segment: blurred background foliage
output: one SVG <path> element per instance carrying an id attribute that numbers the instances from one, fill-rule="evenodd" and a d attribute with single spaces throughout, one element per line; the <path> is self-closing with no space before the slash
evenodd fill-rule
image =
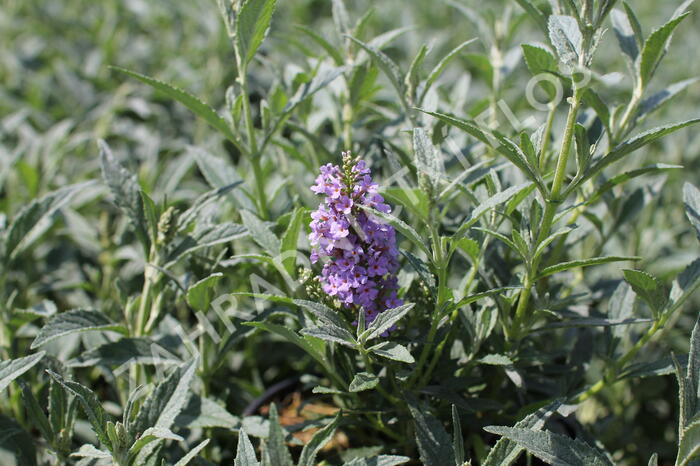
<path id="1" fill-rule="evenodd" d="M 189 201 L 208 189 L 195 164 L 192 145 L 228 158 L 247 180 L 248 166 L 234 147 L 185 108 L 109 67 L 116 65 L 173 83 L 222 110 L 227 88 L 235 80 L 235 59 L 214 1 L 191 2 L 156 0 L 4 0 L 0 13 L 0 214 L 9 218 L 32 199 L 66 184 L 100 178 L 96 139 L 105 138 L 125 165 L 138 174 L 142 186 L 157 203 L 164 199 Z M 112 238 L 129 235 L 125 219 L 117 219 L 102 186 L 94 185 L 80 193 L 63 219 L 12 275 L 18 285 L 16 306 L 27 307 L 49 298 L 61 309 L 85 306 L 115 306 L 122 290 L 114 285 L 116 278 L 127 291 L 138 289 L 142 265 L 133 249 Z M 693 128 L 677 133 L 633 155 L 625 163 L 636 167 L 658 162 L 683 165 L 685 169 L 627 184 L 621 213 L 629 216 L 610 240 L 620 251 L 645 258 L 638 266 L 668 281 L 699 253 L 695 236 L 684 217 L 681 187 L 685 180 L 697 184 L 700 173 L 700 135 Z M 584 403 L 576 414 L 580 422 L 619 459 L 631 464 L 643 464 L 653 451 L 666 459 L 674 457 L 677 413 L 676 384 L 671 375 L 619 383 Z M 365 39 L 399 27 L 411 28 L 394 39 L 384 50 L 406 70 L 421 44 L 432 46 L 431 58 L 441 57 L 465 40 L 481 36 L 479 28 L 447 1 L 357 0 L 346 2 L 353 19 L 370 12 Z M 339 44 L 328 0 L 280 0 L 270 35 L 252 69 L 250 86 L 254 102 L 276 83 L 301 79 L 324 51 L 297 27 L 301 25 Z M 339 105 L 332 91 L 322 91 L 302 114 L 306 129 L 318 138 L 294 145 L 298 153 L 289 155 L 281 144 L 271 148 L 267 169 L 271 187 L 280 184 L 283 192 L 275 197 L 278 212 L 288 202 L 299 201 L 313 208 L 313 197 L 304 191 L 316 175 L 304 164 L 291 161 L 309 156 L 319 163 L 330 161 L 343 147 Z M 229 400 L 229 412 L 238 413 L 267 386 L 297 372 L 298 368 L 283 365 L 288 355 L 256 348 L 274 342 L 247 342 L 234 357 L 235 379 L 219 383 L 223 398 Z M 524 118 L 534 111 L 521 96 L 529 75 L 518 52 L 520 42 L 541 41 L 540 33 L 512 0 L 464 1 L 499 27 L 505 14 L 511 16 L 512 69 L 500 93 L 515 114 Z M 437 99 L 457 114 L 478 113 L 489 90 L 489 68 L 473 53 L 488 52 L 479 41 L 453 61 L 440 79 Z M 700 76 L 700 5 L 681 27 L 656 81 L 658 86 Z M 379 74 L 366 108 L 354 127 L 353 144 L 367 155 L 381 142 L 409 146 L 410 136 L 396 130 L 397 141 L 378 141 L 385 133 L 382 105 L 395 106 L 386 77 Z M 687 354 L 687 342 L 700 302 L 697 296 L 662 337 L 664 348 Z M 677 121 L 699 112 L 700 86 L 696 83 L 654 117 L 657 122 Z M 638 0 L 631 2 L 646 33 L 672 14 L 677 2 Z M 612 31 L 607 32 L 593 65 L 600 74 L 626 71 Z M 605 89 L 606 101 L 624 101 L 630 78 L 625 76 Z M 473 452 L 483 447 L 477 428 L 469 436 Z M 225 284 L 233 289 L 245 289 L 247 282 Z M 299 141 L 288 129 L 280 139 Z M 228 397 L 224 393 L 238 390 L 245 395 Z M 534 112 L 540 123 L 546 115 Z M 595 381 L 595 367 L 588 375 Z"/>

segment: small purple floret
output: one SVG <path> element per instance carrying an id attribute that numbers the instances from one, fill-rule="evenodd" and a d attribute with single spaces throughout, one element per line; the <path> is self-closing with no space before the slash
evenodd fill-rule
<path id="1" fill-rule="evenodd" d="M 388 214 L 391 210 L 378 191 L 378 185 L 372 181 L 370 171 L 363 160 L 351 164 L 349 153 L 344 153 L 344 171 L 337 165 L 328 164 L 321 167 L 320 174 L 311 190 L 324 196 L 324 201 L 312 215 L 310 240 L 312 247 L 311 261 L 315 263 L 323 258 L 330 259 L 324 264 L 321 276 L 322 287 L 327 294 L 336 298 L 346 307 L 359 306 L 364 310 L 368 325 L 382 311 L 403 305 L 403 301 L 397 297 L 398 282 L 395 276 L 399 266 L 394 228 L 367 214 L 360 206 L 366 206 Z"/>

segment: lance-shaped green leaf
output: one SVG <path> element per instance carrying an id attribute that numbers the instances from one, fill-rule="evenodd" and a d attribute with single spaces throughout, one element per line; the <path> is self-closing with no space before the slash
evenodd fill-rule
<path id="1" fill-rule="evenodd" d="M 455 464 L 455 458 L 452 446 L 452 440 L 439 420 L 429 413 L 415 398 L 409 397 L 407 400 L 408 406 L 414 421 L 415 431 L 415 436 L 422 463 L 426 465 L 450 465 Z"/>
<path id="2" fill-rule="evenodd" d="M 333 437 L 341 419 L 340 413 L 339 412 L 330 423 L 315 433 L 311 440 L 303 448 L 298 462 L 298 466 L 316 466 L 316 457 L 318 453 Z"/>
<path id="3" fill-rule="evenodd" d="M 682 306 L 685 301 L 700 287 L 700 257 L 685 268 L 673 283 L 669 296 L 669 300 L 664 312 L 670 314 Z"/>
<path id="4" fill-rule="evenodd" d="M 675 365 L 672 357 L 668 356 L 652 362 L 643 362 L 631 364 L 623 369 L 618 375 L 618 379 L 625 379 L 642 378 L 669 375 L 675 373 Z M 676 360 L 682 368 L 687 367 L 688 359 L 687 355 L 681 355 L 676 358 Z"/>
<path id="5" fill-rule="evenodd" d="M 613 9 L 611 12 L 611 20 L 614 32 L 621 50 L 629 59 L 631 63 L 635 62 L 639 54 L 640 47 L 638 42 L 638 38 L 635 33 L 635 29 L 632 25 L 628 15 L 617 9 Z"/>
<path id="6" fill-rule="evenodd" d="M 405 456 L 385 455 L 379 455 L 368 458 L 355 458 L 350 461 L 345 463 L 344 466 L 395 466 L 407 463 L 411 459 Z"/>
<path id="7" fill-rule="evenodd" d="M 330 43 L 324 38 L 316 31 L 308 27 L 301 25 L 295 25 L 294 28 L 307 35 L 311 39 L 323 48 L 326 53 L 332 58 L 336 66 L 342 66 L 344 62 L 344 58 L 338 49 L 334 45 Z"/>
<path id="8" fill-rule="evenodd" d="M 244 182 L 233 165 L 220 158 L 213 155 L 199 148 L 191 148 L 190 150 L 194 155 L 197 166 L 209 185 L 213 188 L 222 189 L 228 188 L 231 184 L 242 183 Z M 229 197 L 233 199 L 239 207 L 251 210 L 255 208 L 253 203 L 248 196 L 243 193 L 242 190 L 233 190 Z M 186 218 L 184 213 L 180 218 Z"/>
<path id="9" fill-rule="evenodd" d="M 234 466 L 260 466 L 260 464 L 257 460 L 255 450 L 248 436 L 242 427 L 239 431 L 239 437 L 237 449 L 237 454 L 234 461 Z"/>
<path id="10" fill-rule="evenodd" d="M 517 460 L 524 448 L 517 443 L 502 436 L 495 444 L 484 461 L 482 466 L 508 466 Z M 557 401 L 530 414 L 516 424 L 515 427 L 533 431 L 542 429 L 549 416 L 557 410 L 562 404 Z"/>
<path id="11" fill-rule="evenodd" d="M 377 355 L 388 359 L 411 364 L 415 362 L 414 358 L 406 347 L 397 343 L 385 341 L 368 349 L 371 352 Z"/>
<path id="12" fill-rule="evenodd" d="M 290 99 L 283 111 L 283 115 L 288 115 L 301 103 L 328 85 L 341 75 L 345 71 L 345 67 L 328 67 L 320 66 L 318 70 L 311 81 L 300 86 L 296 93 Z M 271 133 L 270 135 L 265 137 L 271 137 Z"/>
<path id="13" fill-rule="evenodd" d="M 686 215 L 694 228 L 695 228 L 697 237 L 700 241 L 700 190 L 690 183 L 685 183 L 683 190 L 683 196 Z"/>
<path id="14" fill-rule="evenodd" d="M 301 334 L 318 338 L 322 340 L 337 343 L 352 348 L 356 347 L 357 344 L 352 334 L 346 329 L 332 325 L 322 325 L 317 327 L 309 327 L 301 330 Z"/>
<path id="15" fill-rule="evenodd" d="M 182 361 L 161 345 L 148 338 L 123 338 L 115 342 L 110 342 L 89 350 L 66 362 L 66 367 L 90 367 L 98 365 L 109 366 L 122 366 L 136 364 L 161 365 L 169 365 L 180 364 Z"/>
<path id="16" fill-rule="evenodd" d="M 532 18 L 537 24 L 540 28 L 545 34 L 548 32 L 547 23 L 547 16 L 540 10 L 529 0 L 515 0 Z"/>
<path id="17" fill-rule="evenodd" d="M 455 457 L 455 466 L 463 466 L 465 459 L 465 454 L 464 450 L 463 437 L 461 428 L 461 424 L 457 408 L 453 403 L 452 408 L 453 434 L 453 449 Z"/>
<path id="18" fill-rule="evenodd" d="M 0 394 L 8 387 L 11 382 L 26 372 L 34 366 L 44 357 L 45 353 L 43 351 L 32 355 L 16 359 L 8 360 L 0 362 Z"/>
<path id="19" fill-rule="evenodd" d="M 558 70 L 558 64 L 556 59 L 552 53 L 541 45 L 523 44 L 521 46 L 526 65 L 533 76 L 537 77 L 545 73 L 550 73 L 551 78 Z M 545 79 L 538 81 L 540 85 L 547 93 L 551 99 L 556 95 L 557 89 L 552 83 Z"/>
<path id="20" fill-rule="evenodd" d="M 267 458 L 267 464 L 271 465 L 288 466 L 294 466 L 292 458 L 286 445 L 286 435 L 285 431 L 279 422 L 279 418 L 277 408 L 275 403 L 271 403 L 269 415 L 269 427 L 267 447 L 265 451 Z"/>
<path id="21" fill-rule="evenodd" d="M 366 342 L 378 337 L 390 329 L 412 309 L 416 305 L 413 303 L 407 303 L 398 307 L 386 310 L 378 314 L 369 326 L 360 336 L 359 341 Z"/>
<path id="22" fill-rule="evenodd" d="M 526 183 L 510 187 L 492 196 L 481 203 L 473 210 L 469 218 L 465 221 L 462 224 L 454 235 L 454 239 L 458 239 L 465 235 L 469 229 L 478 221 L 480 217 L 490 210 L 506 202 L 523 190 L 528 188 L 532 183 Z"/>
<path id="23" fill-rule="evenodd" d="M 533 455 L 550 464 L 577 466 L 612 466 L 613 464 L 608 457 L 596 449 L 581 441 L 550 432 L 544 431 L 538 431 L 522 428 L 515 428 L 499 426 L 490 426 L 483 428 L 488 432 L 503 436 L 525 448 Z"/>
<path id="24" fill-rule="evenodd" d="M 219 427 L 227 429 L 232 429 L 240 424 L 240 419 L 228 412 L 224 406 L 216 401 L 209 398 L 202 397 L 191 392 L 189 398 L 185 406 L 175 419 L 174 425 L 190 429 Z"/>
<path id="25" fill-rule="evenodd" d="M 477 40 L 475 39 L 471 39 L 463 42 L 453 49 L 445 56 L 439 62 L 431 71 L 427 78 L 418 102 L 422 102 L 425 96 L 429 90 L 442 73 L 447 65 L 457 56 L 460 51 L 468 45 Z"/>
<path id="26" fill-rule="evenodd" d="M 308 311 L 321 321 L 327 324 L 346 329 L 347 325 L 338 312 L 320 303 L 300 299 L 296 299 L 292 301 L 297 305 Z"/>
<path id="27" fill-rule="evenodd" d="M 412 227 L 393 215 L 378 211 L 369 207 L 360 205 L 360 207 L 366 211 L 368 215 L 372 216 L 374 221 L 387 223 L 392 226 L 402 234 L 403 236 L 425 252 L 430 257 L 430 249 L 417 232 Z"/>
<path id="28" fill-rule="evenodd" d="M 432 116 L 449 125 L 457 128 L 467 133 L 487 145 L 492 147 L 493 145 L 492 141 L 489 137 L 493 138 L 489 131 L 480 127 L 475 121 L 461 119 L 454 116 L 442 113 L 429 111 L 421 109 L 417 110 Z"/>
<path id="29" fill-rule="evenodd" d="M 611 178 L 598 188 L 592 196 L 586 202 L 587 205 L 591 205 L 598 201 L 601 196 L 616 186 L 624 183 L 634 178 L 648 174 L 661 173 L 670 170 L 680 169 L 684 167 L 677 165 L 672 165 L 661 163 L 655 163 L 657 164 L 650 165 L 637 169 L 624 172 Z"/>
<path id="30" fill-rule="evenodd" d="M 170 252 L 167 258 L 167 262 L 163 268 L 166 270 L 178 261 L 199 250 L 210 247 L 231 242 L 231 241 L 245 237 L 251 233 L 245 226 L 232 222 L 217 224 L 208 224 L 198 227 L 199 229 L 181 240 Z"/>
<path id="31" fill-rule="evenodd" d="M 115 323 L 108 319 L 103 312 L 95 310 L 89 310 L 77 309 L 64 312 L 56 315 L 49 320 L 41 329 L 32 343 L 30 348 L 35 349 L 49 342 L 61 337 L 72 334 L 90 331 L 111 331 L 126 334 L 127 330 L 123 325 Z"/>
<path id="32" fill-rule="evenodd" d="M 636 294 L 647 302 L 651 308 L 654 315 L 658 314 L 667 302 L 667 294 L 659 280 L 651 274 L 643 271 L 627 269 L 623 271 L 625 279 L 631 286 Z"/>
<path id="33" fill-rule="evenodd" d="M 379 378 L 375 375 L 371 373 L 367 372 L 360 372 L 355 375 L 349 386 L 349 391 L 354 393 L 374 389 L 379 383 Z"/>
<path id="34" fill-rule="evenodd" d="M 328 362 L 323 352 L 322 352 L 308 340 L 302 337 L 290 329 L 284 326 L 267 322 L 244 322 L 243 325 L 254 327 L 277 335 L 289 342 L 294 344 L 304 350 L 325 368 L 328 368 Z"/>
<path id="35" fill-rule="evenodd" d="M 259 245 L 269 254 L 274 258 L 280 254 L 281 245 L 280 241 L 265 223 L 252 213 L 246 210 L 241 210 L 240 212 L 243 223 L 248 230 L 253 240 Z"/>
<path id="36" fill-rule="evenodd" d="M 372 58 L 377 65 L 385 74 L 399 95 L 403 98 L 405 91 L 405 86 L 403 81 L 401 78 L 402 74 L 397 64 L 390 58 L 380 50 L 353 37 L 348 38 L 364 49 Z"/>
<path id="37" fill-rule="evenodd" d="M 104 409 L 93 391 L 86 387 L 76 382 L 66 380 L 60 375 L 51 371 L 47 371 L 52 378 L 57 382 L 66 390 L 76 397 L 88 418 L 94 432 L 100 442 L 104 445 L 111 449 L 112 445 L 109 439 L 106 428 L 108 422 L 111 422 L 110 417 Z"/>
<path id="38" fill-rule="evenodd" d="M 162 81 L 123 68 L 115 67 L 110 68 L 126 74 L 150 86 L 172 99 L 176 100 L 187 107 L 191 111 L 204 120 L 240 149 L 244 149 L 237 137 L 232 131 L 229 125 L 213 108 L 187 92 Z"/>
<path id="39" fill-rule="evenodd" d="M 49 193 L 38 199 L 34 200 L 20 210 L 14 218 L 7 231 L 5 239 L 5 253 L 10 260 L 14 259 L 40 238 L 40 236 L 50 228 L 53 223 L 56 212 L 67 205 L 77 193 L 93 184 L 92 182 L 86 182 L 65 187 Z"/>
<path id="40" fill-rule="evenodd" d="M 246 0 L 241 6 L 236 19 L 236 29 L 235 36 L 237 47 L 241 62 L 241 66 L 245 69 L 254 56 L 267 35 L 269 30 L 272 17 L 276 4 L 276 0 Z"/>
<path id="41" fill-rule="evenodd" d="M 297 256 L 297 246 L 299 237 L 306 214 L 305 210 L 300 208 L 296 208 L 293 213 L 288 226 L 283 235 L 281 241 L 281 246 L 282 262 L 287 272 L 291 276 L 295 276 L 295 271 Z"/>
<path id="42" fill-rule="evenodd" d="M 175 420 L 185 406 L 189 398 L 189 387 L 197 368 L 196 359 L 174 370 L 161 382 L 155 388 L 144 402 L 135 419 L 128 423 L 128 431 L 133 437 L 138 438 L 149 428 L 153 427 L 167 429 L 172 428 Z"/>
<path id="43" fill-rule="evenodd" d="M 193 448 L 174 465 L 177 466 L 186 466 L 192 462 L 197 456 L 209 443 L 211 439 L 206 439 L 197 445 Z"/>
<path id="44" fill-rule="evenodd" d="M 642 51 L 639 66 L 639 75 L 641 84 L 643 89 L 648 84 L 668 49 L 672 36 L 673 32 L 683 19 L 689 15 L 689 11 L 673 18 L 663 26 L 653 31 L 646 40 Z"/>
<path id="45" fill-rule="evenodd" d="M 567 64 L 573 64 L 577 63 L 582 52 L 583 38 L 577 22 L 575 18 L 569 16 L 557 15 L 551 15 L 548 20 L 549 37 L 557 52 L 560 59 Z"/>
<path id="46" fill-rule="evenodd" d="M 187 289 L 186 299 L 188 303 L 193 309 L 201 311 L 207 311 L 214 296 L 215 287 L 223 276 L 223 273 L 214 273 L 209 276 L 195 283 Z"/>
<path id="47" fill-rule="evenodd" d="M 22 397 L 29 419 L 32 423 L 39 431 L 43 437 L 49 444 L 53 444 L 55 437 L 51 424 L 43 409 L 34 395 L 30 386 L 25 382 L 21 380 L 19 382 L 22 392 Z"/>
<path id="48" fill-rule="evenodd" d="M 696 463 L 693 460 L 700 457 L 700 420 L 696 420 L 683 429 L 680 439 L 677 458 L 676 462 L 676 466 L 685 466 Z"/>
<path id="49" fill-rule="evenodd" d="M 413 145 L 415 157 L 415 162 L 417 170 L 427 178 L 430 193 L 435 196 L 439 193 L 440 186 L 444 173 L 444 166 L 440 154 L 433 145 L 425 130 L 421 128 L 415 128 L 413 131 Z"/>
<path id="50" fill-rule="evenodd" d="M 635 119 L 640 119 L 655 111 L 668 101 L 691 85 L 697 82 L 699 78 L 691 78 L 673 84 L 643 100 L 639 106 Z"/>
<path id="51" fill-rule="evenodd" d="M 587 259 L 577 260 L 561 263 L 547 267 L 540 271 L 537 279 L 540 279 L 550 275 L 574 268 L 586 267 L 615 262 L 626 261 L 637 261 L 642 259 L 636 256 L 607 256 L 605 257 L 598 257 Z"/>

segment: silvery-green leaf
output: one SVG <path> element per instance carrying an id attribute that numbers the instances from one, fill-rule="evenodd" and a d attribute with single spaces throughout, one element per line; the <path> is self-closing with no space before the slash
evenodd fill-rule
<path id="1" fill-rule="evenodd" d="M 38 363 L 44 356 L 45 353 L 43 351 L 24 357 L 16 359 L 1 361 L 0 364 L 0 393 L 2 393 L 9 385 L 12 381 L 26 372 Z"/>
<path id="2" fill-rule="evenodd" d="M 186 299 L 188 303 L 192 308 L 203 312 L 208 310 L 212 299 L 215 287 L 223 276 L 223 273 L 214 273 L 209 276 L 195 283 L 188 288 L 186 296 Z"/>
<path id="3" fill-rule="evenodd" d="M 369 351 L 377 355 L 385 358 L 410 364 L 415 362 L 414 358 L 406 347 L 395 342 L 384 342 L 369 348 Z"/>
<path id="4" fill-rule="evenodd" d="M 94 445 L 90 444 L 84 444 L 75 452 L 70 455 L 73 457 L 91 458 L 104 459 L 110 459 L 113 457 L 109 452 L 98 449 Z"/>
<path id="5" fill-rule="evenodd" d="M 246 0 L 241 6 L 236 19 L 236 26 L 235 37 L 241 62 L 241 66 L 245 69 L 248 63 L 252 60 L 268 33 L 272 17 L 276 4 L 276 0 Z"/>
<path id="6" fill-rule="evenodd" d="M 57 382 L 66 390 L 76 397 L 88 418 L 94 432 L 100 442 L 109 448 L 113 447 L 112 446 L 105 428 L 110 421 L 110 417 L 104 409 L 94 392 L 90 389 L 76 382 L 64 380 L 62 376 L 51 371 L 47 371 L 52 378 Z"/>
<path id="7" fill-rule="evenodd" d="M 411 459 L 405 456 L 385 455 L 380 455 L 369 458 L 355 458 L 344 464 L 343 466 L 395 466 L 407 463 Z"/>
<path id="8" fill-rule="evenodd" d="M 581 441 L 572 439 L 552 432 L 499 426 L 490 426 L 483 428 L 488 432 L 500 435 L 518 444 L 540 459 L 550 464 L 555 464 L 575 466 L 612 466 L 613 464 L 607 457 L 596 449 Z"/>
<path id="9" fill-rule="evenodd" d="M 349 386 L 349 392 L 359 392 L 372 389 L 376 387 L 379 383 L 379 379 L 376 375 L 366 372 L 360 372 L 355 375 Z"/>
<path id="10" fill-rule="evenodd" d="M 120 67 L 111 67 L 112 69 L 128 75 L 141 81 L 170 98 L 178 101 L 217 130 L 230 141 L 235 145 L 240 148 L 241 144 L 237 137 L 232 131 L 229 125 L 214 109 L 191 94 L 167 83 L 158 80 Z M 229 180 L 230 183 L 235 180 Z"/>
<path id="11" fill-rule="evenodd" d="M 673 283 L 669 296 L 669 301 L 667 305 L 667 312 L 671 313 L 679 308 L 692 294 L 700 285 L 700 258 L 694 261 L 685 268 Z"/>
<path id="12" fill-rule="evenodd" d="M 194 154 L 195 160 L 200 171 L 210 186 L 217 189 L 225 189 L 232 184 L 244 182 L 234 166 L 224 160 L 209 153 L 199 148 L 190 148 L 190 152 Z M 235 200 L 238 206 L 250 210 L 255 208 L 253 202 L 241 190 L 237 189 L 232 191 L 229 197 Z"/>
<path id="13" fill-rule="evenodd" d="M 700 241 L 700 190 L 690 183 L 686 182 L 683 187 L 683 196 L 686 215 L 692 225 L 695 229 L 697 237 Z"/>
<path id="14" fill-rule="evenodd" d="M 557 15 L 550 15 L 548 22 L 549 36 L 552 43 L 556 49 L 560 59 L 567 64 L 573 64 L 577 63 L 582 52 L 583 38 L 577 22 L 575 18 L 569 16 Z"/>
<path id="15" fill-rule="evenodd" d="M 301 330 L 301 334 L 318 338 L 322 340 L 337 343 L 352 348 L 356 347 L 356 341 L 350 332 L 343 328 L 332 325 L 322 325 L 317 327 L 309 327 Z"/>
<path id="16" fill-rule="evenodd" d="M 347 324 L 346 323 L 338 312 L 331 309 L 323 304 L 306 300 L 296 299 L 292 302 L 300 306 L 308 311 L 321 321 L 327 324 L 342 328 L 346 328 Z"/>
<path id="17" fill-rule="evenodd" d="M 413 131 L 413 144 L 416 168 L 418 172 L 424 174 L 429 181 L 430 191 L 433 195 L 438 195 L 441 182 L 444 175 L 444 166 L 439 152 L 433 145 L 425 130 L 421 128 L 415 128 Z"/>
<path id="18" fill-rule="evenodd" d="M 123 338 L 115 342 L 110 342 L 87 351 L 72 359 L 66 363 L 67 367 L 90 367 L 98 365 L 111 366 L 121 366 L 134 364 L 167 365 L 177 364 L 181 363 L 180 359 L 158 343 L 148 338 Z"/>
<path id="19" fill-rule="evenodd" d="M 519 444 L 502 436 L 495 444 L 484 461 L 482 466 L 508 466 L 517 460 L 523 449 Z M 543 428 L 547 418 L 561 406 L 561 402 L 555 402 L 527 416 L 516 424 L 515 427 L 531 430 L 539 430 Z"/>
<path id="20" fill-rule="evenodd" d="M 614 32 L 621 50 L 634 63 L 639 53 L 639 48 L 635 32 L 627 15 L 619 10 L 613 9 L 610 15 Z"/>
<path id="21" fill-rule="evenodd" d="M 260 464 L 257 460 L 255 450 L 248 436 L 242 427 L 239 431 L 239 437 L 236 457 L 234 461 L 234 466 L 259 466 Z"/>
<path id="22" fill-rule="evenodd" d="M 248 230 L 252 239 L 266 251 L 271 257 L 277 257 L 280 253 L 281 245 L 280 241 L 265 223 L 252 213 L 246 210 L 241 210 L 240 212 L 243 223 Z"/>
<path id="23" fill-rule="evenodd" d="M 270 406 L 270 423 L 266 453 L 269 465 L 288 466 L 293 466 L 293 461 L 286 444 L 286 436 L 284 428 L 280 424 L 276 404 L 272 403 Z"/>
<path id="24" fill-rule="evenodd" d="M 390 329 L 414 307 L 414 303 L 407 303 L 398 307 L 386 310 L 378 314 L 376 318 L 372 322 L 367 329 L 360 337 L 361 342 L 366 342 L 378 337 Z"/>
<path id="25" fill-rule="evenodd" d="M 187 402 L 182 410 L 175 418 L 174 425 L 190 429 L 219 427 L 227 429 L 232 429 L 237 426 L 240 422 L 239 418 L 229 413 L 223 405 L 211 399 L 202 397 L 198 395 L 191 393 Z"/>
<path id="26" fill-rule="evenodd" d="M 453 447 L 455 458 L 455 466 L 462 466 L 465 461 L 465 454 L 464 450 L 463 437 L 461 428 L 461 424 L 457 408 L 453 403 L 452 408 L 453 434 Z"/>
<path id="27" fill-rule="evenodd" d="M 606 257 L 598 257 L 586 259 L 570 261 L 547 267 L 541 270 L 538 279 L 573 268 L 586 267 L 609 263 L 624 261 L 637 261 L 641 259 L 640 257 L 632 256 L 608 256 Z"/>
<path id="28" fill-rule="evenodd" d="M 388 56 L 378 49 L 353 37 L 348 37 L 354 42 L 364 49 L 372 58 L 377 65 L 385 74 L 399 95 L 403 97 L 405 90 L 405 86 L 403 81 L 401 78 L 402 74 L 397 64 Z"/>
<path id="29" fill-rule="evenodd" d="M 642 101 L 639 106 L 638 112 L 634 119 L 640 119 L 653 112 L 689 86 L 698 82 L 698 78 L 691 78 L 673 84 L 660 91 L 653 94 Z"/>
<path id="30" fill-rule="evenodd" d="M 33 200 L 16 214 L 9 226 L 5 238 L 5 253 L 8 259 L 14 259 L 40 238 L 51 226 L 55 218 L 55 214 L 72 200 L 76 194 L 94 183 L 86 182 L 65 187 L 49 193 L 38 199 Z"/>
<path id="31" fill-rule="evenodd" d="M 579 182 L 579 186 L 584 181 L 596 175 L 606 167 L 611 164 L 621 159 L 630 153 L 664 136 L 686 127 L 700 122 L 700 118 L 688 120 L 680 123 L 653 128 L 617 145 L 614 149 L 604 156 L 594 159 L 596 163 L 592 163 L 583 179 Z"/>
<path id="32" fill-rule="evenodd" d="M 639 64 L 639 74 L 641 85 L 645 88 L 654 74 L 659 64 L 667 51 L 673 32 L 683 19 L 689 15 L 688 11 L 673 18 L 663 26 L 655 30 L 650 34 L 645 42 L 643 47 Z"/>
<path id="33" fill-rule="evenodd" d="M 64 312 L 56 315 L 49 320 L 41 329 L 31 345 L 32 350 L 61 337 L 72 334 L 91 331 L 112 331 L 126 334 L 127 330 L 123 325 L 112 322 L 102 312 L 94 310 L 89 310 L 77 309 Z"/>
<path id="34" fill-rule="evenodd" d="M 315 433 L 311 440 L 303 448 L 297 464 L 299 466 L 316 466 L 316 457 L 321 448 L 332 439 L 339 424 L 341 419 L 340 414 L 337 414 L 333 420 L 327 425 Z"/>
<path id="35" fill-rule="evenodd" d="M 657 315 L 667 302 L 667 296 L 666 291 L 660 281 L 652 275 L 646 272 L 638 270 L 630 270 L 628 269 L 623 271 L 625 279 L 631 286 L 637 295 L 648 303 L 651 308 L 654 315 Z"/>
<path id="36" fill-rule="evenodd" d="M 455 464 L 455 458 L 452 446 L 452 440 L 444 428 L 440 421 L 433 416 L 421 405 L 415 399 L 407 398 L 408 406 L 414 421 L 415 431 L 415 436 L 422 463 L 427 466 L 445 466 Z"/>
<path id="37" fill-rule="evenodd" d="M 469 219 L 465 220 L 454 235 L 454 238 L 460 238 L 466 234 L 469 229 L 477 222 L 480 217 L 490 210 L 506 202 L 523 190 L 531 186 L 532 183 L 528 183 L 512 186 L 492 196 L 479 204 L 471 213 Z"/>
<path id="38" fill-rule="evenodd" d="M 175 464 L 175 466 L 187 466 L 191 461 L 195 459 L 198 454 L 210 443 L 210 439 L 206 439 L 197 445 L 193 448 Z"/>
<path id="39" fill-rule="evenodd" d="M 184 408 L 189 398 L 189 387 L 197 368 L 196 359 L 174 370 L 162 381 L 157 385 L 143 403 L 135 419 L 128 424 L 128 430 L 131 435 L 138 437 L 150 427 L 157 427 L 169 429 L 174 425 L 174 421 Z"/>

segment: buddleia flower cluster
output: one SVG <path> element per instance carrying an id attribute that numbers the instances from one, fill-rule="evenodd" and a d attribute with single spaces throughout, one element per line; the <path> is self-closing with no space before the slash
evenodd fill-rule
<path id="1" fill-rule="evenodd" d="M 312 214 L 310 241 L 313 248 L 311 256 L 312 264 L 323 259 L 324 264 L 320 278 L 324 292 L 338 300 L 347 308 L 358 306 L 364 310 L 367 324 L 375 319 L 377 315 L 385 310 L 400 306 L 404 303 L 397 295 L 398 285 L 396 275 L 399 265 L 394 228 L 368 213 L 361 205 L 388 214 L 391 210 L 378 191 L 378 185 L 372 181 L 370 171 L 363 160 L 354 160 L 349 152 L 343 152 L 343 167 L 330 164 L 321 167 L 320 173 L 311 189 L 314 193 L 324 195 L 324 200 Z"/>

